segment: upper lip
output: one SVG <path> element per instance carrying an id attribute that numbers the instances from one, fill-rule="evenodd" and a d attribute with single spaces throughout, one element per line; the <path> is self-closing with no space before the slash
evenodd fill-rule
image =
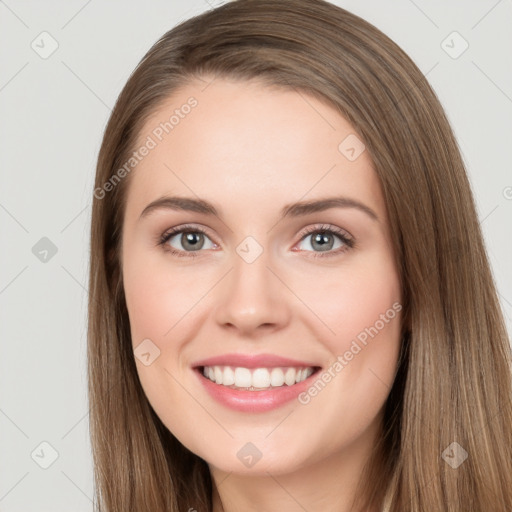
<path id="1" fill-rule="evenodd" d="M 251 368 L 270 367 L 315 367 L 319 366 L 309 362 L 301 361 L 272 354 L 243 354 L 231 353 L 217 356 L 195 362 L 192 367 L 213 366 L 227 366 Z"/>

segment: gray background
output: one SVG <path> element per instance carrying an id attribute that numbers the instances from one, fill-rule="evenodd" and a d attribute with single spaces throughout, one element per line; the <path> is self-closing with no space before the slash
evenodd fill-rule
<path id="1" fill-rule="evenodd" d="M 0 0 L 0 139 L 2 143 L 0 155 L 0 222 L 2 242 L 0 276 L 1 347 L 0 368 L 0 512 L 92 511 L 93 487 L 86 391 L 86 315 L 89 223 L 95 162 L 110 109 L 133 68 L 158 37 L 180 21 L 223 2 L 153 0 L 149 2 L 82 0 L 41 2 Z M 512 214 L 512 122 L 511 0 L 445 1 L 398 0 L 394 2 L 339 0 L 333 2 L 368 20 L 397 42 L 414 60 L 435 89 L 454 127 L 476 196 L 479 215 L 510 333 L 512 310 L 512 240 L 510 227 Z M 56 52 L 44 59 L 39 54 L 51 50 L 52 38 L 59 44 Z M 456 58 L 464 42 L 451 32 L 457 31 L 470 46 Z M 45 30 L 52 36 L 38 36 Z"/>

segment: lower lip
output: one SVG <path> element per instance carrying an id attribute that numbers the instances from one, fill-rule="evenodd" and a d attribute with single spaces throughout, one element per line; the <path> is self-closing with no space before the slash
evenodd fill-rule
<path id="1" fill-rule="evenodd" d="M 290 386 L 286 385 L 267 390 L 255 391 L 238 390 L 214 383 L 203 375 L 202 368 L 195 368 L 194 370 L 202 384 L 210 395 L 218 402 L 232 409 L 243 412 L 263 412 L 275 409 L 294 399 L 309 387 L 313 379 L 315 379 L 320 370 L 318 369 L 303 381 Z"/>

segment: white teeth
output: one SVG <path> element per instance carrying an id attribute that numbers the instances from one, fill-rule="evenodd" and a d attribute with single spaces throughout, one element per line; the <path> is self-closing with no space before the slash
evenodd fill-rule
<path id="1" fill-rule="evenodd" d="M 251 373 L 249 369 L 245 368 L 237 367 L 235 370 L 234 375 L 235 385 L 238 387 L 248 387 L 252 386 Z M 216 382 L 219 384 L 223 384 L 223 382 Z"/>
<path id="2" fill-rule="evenodd" d="M 287 385 L 293 385 L 296 381 L 296 377 L 300 372 L 297 371 L 293 368 L 288 368 L 285 375 L 285 381 Z"/>
<path id="3" fill-rule="evenodd" d="M 269 370 L 265 368 L 258 368 L 253 371 L 252 378 L 252 386 L 259 388 L 268 388 L 271 383 Z"/>
<path id="4" fill-rule="evenodd" d="M 289 386 L 302 381 L 309 377 L 314 371 L 312 367 L 304 368 L 285 367 L 263 368 L 250 369 L 242 367 L 219 366 L 203 367 L 203 375 L 218 384 L 234 388 L 266 389 L 273 387 L 281 387 L 285 384 Z"/>
<path id="5" fill-rule="evenodd" d="M 282 386 L 285 381 L 286 380 L 282 370 L 278 368 L 273 368 L 270 374 L 270 383 L 273 387 L 277 387 Z M 291 370 L 293 373 L 293 368 L 291 368 L 286 371 Z"/>
<path id="6" fill-rule="evenodd" d="M 235 379 L 234 372 L 230 367 L 225 367 L 223 373 L 223 377 L 222 384 L 227 386 L 232 385 L 235 383 Z"/>

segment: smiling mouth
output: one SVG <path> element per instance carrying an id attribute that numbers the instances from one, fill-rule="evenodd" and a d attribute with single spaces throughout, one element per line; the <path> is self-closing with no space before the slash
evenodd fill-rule
<path id="1" fill-rule="evenodd" d="M 262 391 L 290 387 L 307 379 L 318 372 L 321 368 L 317 366 L 303 367 L 291 367 L 253 368 L 237 367 L 221 365 L 213 366 L 200 366 L 195 369 L 207 379 L 216 384 L 231 389 L 249 391 Z"/>

